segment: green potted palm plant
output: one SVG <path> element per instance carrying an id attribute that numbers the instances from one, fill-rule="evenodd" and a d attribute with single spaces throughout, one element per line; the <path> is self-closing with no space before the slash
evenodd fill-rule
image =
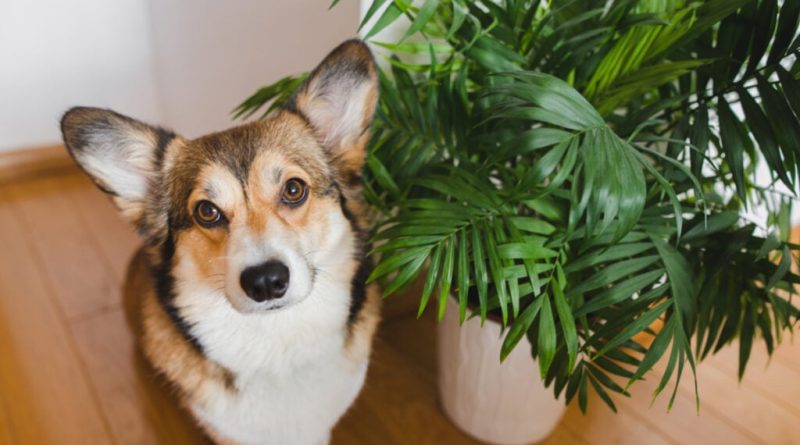
<path id="1" fill-rule="evenodd" d="M 381 78 L 381 95 L 364 177 L 364 193 L 375 212 L 374 253 L 380 259 L 369 280 L 382 280 L 388 297 L 424 275 L 418 313 L 429 309 L 463 323 L 471 317 L 504 333 L 493 361 L 504 360 L 523 340 L 536 364 L 542 384 L 568 403 L 575 398 L 585 411 L 590 390 L 614 410 L 614 392 L 622 396 L 660 360 L 666 362 L 657 392 L 676 386 L 684 370 L 694 372 L 697 361 L 738 339 L 740 377 L 743 373 L 754 341 L 763 341 L 770 352 L 796 325 L 800 312 L 792 296 L 800 277 L 791 271 L 799 246 L 788 241 L 792 202 L 797 199 L 800 158 L 800 76 L 798 25 L 800 2 L 773 0 L 474 0 L 375 0 L 366 12 L 361 31 L 367 41 L 394 21 L 406 17 L 410 25 L 400 40 L 370 43 L 389 54 Z M 236 110 L 239 117 L 281 106 L 303 77 L 293 75 L 258 91 Z"/>

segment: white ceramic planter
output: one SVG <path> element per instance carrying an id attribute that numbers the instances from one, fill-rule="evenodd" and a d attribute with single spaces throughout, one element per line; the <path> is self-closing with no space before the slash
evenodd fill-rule
<path id="1" fill-rule="evenodd" d="M 552 389 L 545 388 L 539 377 L 538 364 L 530 357 L 530 344 L 525 337 L 501 365 L 499 359 L 502 342 L 500 324 L 487 320 L 482 328 L 478 317 L 469 319 L 459 327 L 457 302 L 450 298 L 444 319 L 438 326 L 439 390 L 445 414 L 464 432 L 482 441 L 500 445 L 518 445 L 535 443 L 544 439 L 554 430 L 565 410 L 564 402 L 553 397 Z"/>

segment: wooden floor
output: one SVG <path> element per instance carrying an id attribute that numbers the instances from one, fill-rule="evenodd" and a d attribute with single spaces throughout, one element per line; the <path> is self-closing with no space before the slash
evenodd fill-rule
<path id="1" fill-rule="evenodd" d="M 139 243 L 129 228 L 120 221 L 109 202 L 80 175 L 66 174 L 0 185 L 0 444 L 172 444 L 203 443 L 203 439 L 140 360 L 121 311 L 119 290 L 128 258 Z M 728 349 L 699 367 L 702 407 L 699 417 L 694 410 L 691 378 L 680 386 L 675 408 L 667 415 L 662 398 L 649 410 L 650 395 L 658 379 L 654 377 L 634 387 L 632 399 L 620 400 L 620 414 L 614 415 L 597 400 L 590 400 L 590 412 L 586 417 L 573 405 L 547 444 L 800 444 L 800 340 L 783 344 L 768 365 L 764 349 L 755 350 L 743 383 L 736 382 L 736 349 Z M 435 324 L 428 318 L 418 321 L 407 316 L 390 319 L 381 328 L 366 386 L 360 398 L 335 431 L 333 444 L 477 444 L 454 428 L 442 415 L 437 402 L 435 364 Z"/>

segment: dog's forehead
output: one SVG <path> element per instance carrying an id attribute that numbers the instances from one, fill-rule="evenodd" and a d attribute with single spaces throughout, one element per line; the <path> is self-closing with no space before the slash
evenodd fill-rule
<path id="1" fill-rule="evenodd" d="M 189 141 L 179 157 L 176 167 L 187 173 L 180 176 L 187 179 L 198 176 L 202 171 L 213 172 L 220 170 L 204 168 L 212 164 L 227 169 L 244 187 L 254 174 L 259 178 L 270 179 L 289 165 L 293 165 L 303 169 L 312 180 L 323 180 L 330 175 L 328 162 L 313 133 L 302 118 L 288 112 L 281 112 L 277 116 L 263 120 L 250 123 Z"/>
<path id="2" fill-rule="evenodd" d="M 274 186 L 277 173 L 299 168 L 305 173 L 305 179 L 322 191 L 330 188 L 333 175 L 325 153 L 305 120 L 291 112 L 283 111 L 274 116 L 171 146 L 165 157 L 166 191 L 169 197 L 172 218 L 178 226 L 187 225 L 190 220 L 185 208 L 192 193 L 214 182 L 244 190 L 250 188 L 252 179 Z M 216 182 L 210 176 L 216 177 Z"/>

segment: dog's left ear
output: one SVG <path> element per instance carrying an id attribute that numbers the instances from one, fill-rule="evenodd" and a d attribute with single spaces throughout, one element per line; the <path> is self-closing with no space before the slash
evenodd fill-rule
<path id="1" fill-rule="evenodd" d="M 366 44 L 359 40 L 349 40 L 337 47 L 310 73 L 309 77 L 285 107 L 290 110 L 301 114 L 306 118 L 337 167 L 347 176 L 360 176 L 364 164 L 366 143 L 369 137 L 369 132 L 378 99 L 378 79 L 373 56 Z"/>

